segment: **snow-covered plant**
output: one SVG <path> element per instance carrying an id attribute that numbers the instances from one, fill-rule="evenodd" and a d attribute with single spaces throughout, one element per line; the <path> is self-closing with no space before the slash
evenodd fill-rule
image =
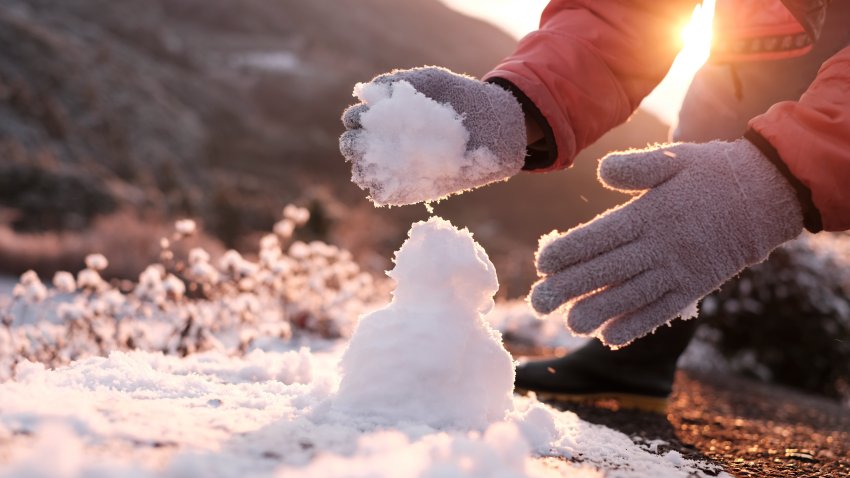
<path id="1" fill-rule="evenodd" d="M 348 251 L 317 241 L 307 243 L 291 239 L 295 230 L 309 220 L 309 210 L 289 205 L 283 211 L 283 217 L 274 227 L 275 232 L 262 237 L 256 257 L 247 257 L 232 249 L 215 259 L 203 248 L 192 248 L 185 257 L 179 257 L 174 246 L 195 234 L 198 225 L 187 219 L 177 221 L 173 236 L 160 241 L 160 261 L 146 267 L 135 282 L 106 281 L 101 274 L 108 268 L 108 259 L 99 253 L 85 258 L 86 267 L 75 275 L 59 271 L 53 278 L 53 288 L 48 289 L 33 270 L 25 273 L 16 287 L 11 303 L 0 309 L 0 380 L 10 377 L 15 364 L 24 359 L 54 366 L 88 355 L 103 355 L 115 350 L 140 349 L 182 355 L 213 349 L 242 355 L 258 346 L 273 346 L 273 342 L 290 340 L 303 333 L 330 338 L 348 335 L 357 316 L 373 308 L 386 297 L 388 287 L 360 269 Z"/>
<path id="2" fill-rule="evenodd" d="M 706 321 L 707 330 L 701 331 L 700 338 L 708 342 L 727 359 L 732 368 L 760 378 L 801 388 L 845 400 L 850 404 L 850 233 L 822 233 L 817 235 L 806 234 L 775 251 L 768 260 L 747 270 L 703 301 L 701 315 Z"/>

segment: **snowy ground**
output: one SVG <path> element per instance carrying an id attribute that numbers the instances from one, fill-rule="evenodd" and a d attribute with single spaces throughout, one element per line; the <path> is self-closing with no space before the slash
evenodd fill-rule
<path id="1" fill-rule="evenodd" d="M 216 353 L 198 354 L 183 359 L 148 352 L 114 353 L 107 358 L 88 358 L 52 372 L 32 363 L 19 364 L 15 380 L 0 386 L 0 455 L 3 476 L 27 477 L 40 476 L 395 476 L 688 476 L 712 467 L 684 460 L 676 451 L 662 456 L 651 452 L 657 444 L 635 442 L 619 432 L 582 421 L 572 413 L 555 411 L 532 400 L 515 398 L 511 414 L 481 430 L 442 430 L 410 422 L 377 427 L 367 420 L 335 413 L 329 405 L 339 379 L 335 367 L 344 344 L 316 343 L 317 351 L 254 352 L 241 359 Z"/>
<path id="2" fill-rule="evenodd" d="M 99 272 L 109 264 L 102 256 L 89 256 L 86 269 L 76 276 L 58 274 L 49 290 L 32 274 L 24 275 L 15 305 L 0 310 L 11 325 L 0 328 L 0 366 L 9 367 L 0 388 L 0 477 L 182 476 L 278 476 L 331 477 L 716 476 L 716 465 L 688 460 L 676 451 L 656 452 L 660 443 L 635 441 L 622 433 L 582 421 L 574 413 L 557 411 L 530 398 L 512 396 L 513 364 L 491 323 L 520 338 L 534 336 L 548 345 L 575 345 L 577 339 L 564 334 L 556 318 L 539 322 L 521 302 L 492 306 L 498 284 L 492 264 L 471 235 L 435 218 L 413 226 L 410 237 L 395 256 L 393 302 L 377 310 L 368 297 L 381 297 L 381 285 L 364 278 L 345 252 L 320 243 L 281 245 L 292 233 L 292 224 L 277 225 L 278 236 L 264 237 L 257 263 L 228 252 L 215 265 L 203 251 L 192 251 L 186 262 L 148 268 L 133 288 L 123 291 L 100 280 Z M 187 290 L 205 294 L 192 300 L 184 296 Z M 346 325 L 359 315 L 353 336 Z M 194 226 L 184 223 L 182 234 L 190 234 Z"/>

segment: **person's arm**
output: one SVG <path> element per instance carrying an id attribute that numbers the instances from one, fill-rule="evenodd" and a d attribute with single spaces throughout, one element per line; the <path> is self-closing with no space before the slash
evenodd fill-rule
<path id="1" fill-rule="evenodd" d="M 822 229 L 834 231 L 850 230 L 850 45 L 824 63 L 815 80 L 799 100 L 777 103 L 765 113 L 752 119 L 747 137 L 782 169 L 786 168 L 796 189 L 805 214 L 805 226 L 811 231 L 816 232 Z"/>
<path id="2" fill-rule="evenodd" d="M 527 117 L 531 117 L 532 123 L 528 128 L 530 148 L 525 170 L 546 171 L 569 166 L 578 152 L 591 144 L 609 130 L 626 121 L 642 100 L 663 79 L 681 46 L 679 36 L 682 24 L 687 20 L 695 5 L 696 0 L 553 0 L 544 11 L 539 29 L 521 40 L 516 51 L 483 78 L 510 89 L 519 98 Z M 533 145 L 531 133 L 537 133 L 539 141 Z"/>

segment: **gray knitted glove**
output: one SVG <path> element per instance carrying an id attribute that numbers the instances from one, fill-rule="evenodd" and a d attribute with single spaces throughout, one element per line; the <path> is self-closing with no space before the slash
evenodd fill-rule
<path id="1" fill-rule="evenodd" d="M 465 155 L 459 160 L 456 168 L 436 166 L 437 174 L 423 167 L 389 173 L 376 162 L 366 157 L 368 149 L 364 124 L 370 105 L 359 103 L 345 110 L 341 119 L 347 131 L 340 137 L 340 151 L 353 166 L 353 181 L 371 192 L 372 199 L 378 204 L 402 205 L 434 199 L 500 180 L 505 180 L 520 171 L 526 155 L 526 131 L 521 105 L 512 93 L 499 86 L 436 67 L 426 67 L 406 70 L 399 70 L 376 77 L 371 82 L 391 84 L 405 80 L 418 92 L 442 105 L 449 105 L 462 120 L 462 124 L 469 133 Z M 389 138 L 392 143 L 401 144 L 406 138 Z M 444 158 L 432 158 L 442 164 L 452 163 Z M 396 156 L 405 154 L 403 147 L 393 151 Z M 439 142 L 442 138 L 423 138 L 427 141 Z M 418 149 L 415 154 L 421 156 L 429 154 Z M 399 135 L 416 133 L 402 130 Z M 408 158 L 399 158 L 400 164 Z"/>
<path id="2" fill-rule="evenodd" d="M 775 247 L 801 234 L 803 225 L 802 211 L 792 186 L 758 149 L 745 139 L 729 143 L 717 141 L 703 144 L 682 144 L 609 155 L 600 162 L 598 174 L 602 183 L 613 189 L 632 192 L 647 190 L 627 203 L 602 214 L 592 221 L 558 236 L 543 237 L 537 256 L 537 268 L 543 278 L 534 286 L 530 296 L 531 305 L 540 313 L 549 313 L 566 303 L 571 304 L 567 319 L 567 326 L 576 333 L 596 335 L 610 347 L 623 346 L 677 317 L 685 308 L 716 288 L 747 266 L 764 260 Z"/>

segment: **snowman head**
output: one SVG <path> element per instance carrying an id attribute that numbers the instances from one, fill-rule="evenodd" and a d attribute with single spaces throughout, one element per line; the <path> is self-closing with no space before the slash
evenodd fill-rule
<path id="1" fill-rule="evenodd" d="M 458 230 L 447 221 L 434 217 L 425 222 L 418 222 L 411 227 L 409 237 L 394 256 L 395 267 L 387 274 L 396 281 L 396 288 L 393 294 L 396 302 L 408 304 L 425 303 L 450 307 L 467 307 L 482 312 L 489 311 L 493 304 L 493 297 L 499 286 L 495 269 L 484 250 L 473 238 L 467 229 Z"/>

